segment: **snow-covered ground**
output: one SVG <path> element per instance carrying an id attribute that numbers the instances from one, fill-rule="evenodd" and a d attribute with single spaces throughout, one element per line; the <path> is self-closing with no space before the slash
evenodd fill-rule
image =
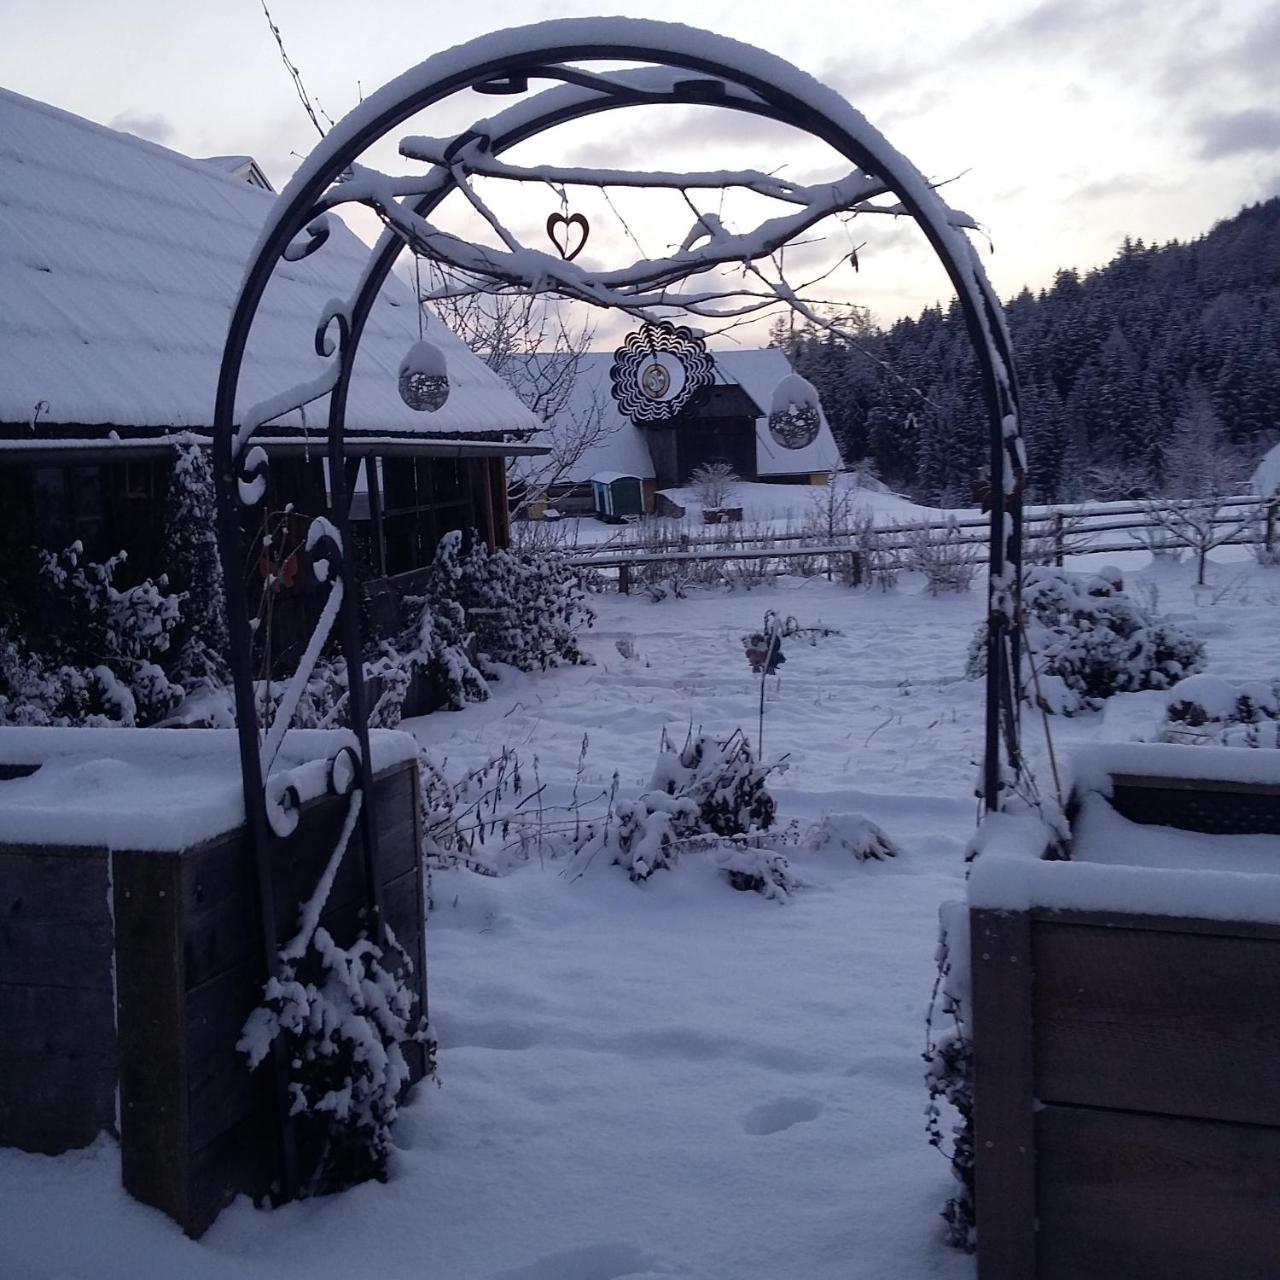
<path id="1" fill-rule="evenodd" d="M 428 946 L 432 1017 L 440 1042 L 440 1086 L 422 1086 L 399 1122 L 391 1182 L 268 1212 L 237 1202 L 198 1244 L 120 1191 L 118 1154 L 110 1141 L 53 1160 L 0 1150 L 0 1276 L 23 1280 L 350 1280 L 354 1277 L 460 1280 L 911 1280 L 973 1277 L 973 1262 L 942 1245 L 938 1211 L 951 1186 L 946 1161 L 924 1142 L 922 1060 L 939 902 L 961 893 L 963 847 L 973 829 L 983 690 L 961 676 L 965 650 L 983 609 L 982 591 L 931 599 L 909 575 L 887 595 L 794 578 L 751 593 L 698 592 L 665 603 L 603 595 L 588 644 L 595 666 L 503 681 L 491 702 L 413 722 L 419 739 L 459 768 L 509 746 L 559 788 L 573 782 L 587 738 L 580 787 L 604 787 L 617 769 L 623 795 L 645 788 L 663 728 L 756 731 L 759 685 L 746 666 L 740 638 L 769 608 L 841 631 L 809 645 L 789 641 L 780 679 L 767 682 L 765 755 L 787 753 L 791 769 L 774 784 L 783 824 L 856 811 L 879 823 L 904 851 L 895 862 L 857 864 L 836 853 L 792 852 L 804 889 L 782 904 L 731 890 L 699 854 L 638 887 L 600 861 L 574 880 L 535 860 L 496 880 L 458 871 L 435 876 Z M 1116 557 L 1133 587 L 1207 640 L 1211 671 L 1231 679 L 1275 677 L 1280 574 L 1242 559 L 1214 563 L 1211 588 L 1193 590 L 1191 569 L 1128 553 Z M 1113 698 L 1105 712 L 1052 722 L 1059 757 L 1097 739 L 1125 739 L 1153 727 L 1159 696 Z M 1026 715 L 1023 728 L 1033 761 L 1044 758 L 1039 716 Z"/>

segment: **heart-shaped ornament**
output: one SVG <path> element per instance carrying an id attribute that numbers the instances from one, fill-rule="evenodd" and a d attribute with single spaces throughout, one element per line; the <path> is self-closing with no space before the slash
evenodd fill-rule
<path id="1" fill-rule="evenodd" d="M 589 225 L 585 216 L 577 212 L 567 217 L 560 213 L 552 213 L 547 220 L 546 227 L 547 235 L 563 259 L 571 262 L 584 248 L 589 235 Z M 580 238 L 570 252 L 571 228 L 578 228 Z"/>

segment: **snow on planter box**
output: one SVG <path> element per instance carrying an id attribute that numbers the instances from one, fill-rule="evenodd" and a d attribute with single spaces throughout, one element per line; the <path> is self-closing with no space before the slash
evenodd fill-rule
<path id="1" fill-rule="evenodd" d="M 252 1074 L 235 1046 L 247 1017 L 260 1001 L 266 976 L 252 851 L 245 827 L 236 734 L 220 730 L 0 728 L 0 1143 L 49 1154 L 88 1144 L 104 1129 L 120 1135 L 124 1187 L 198 1236 L 236 1193 L 265 1194 L 278 1176 L 279 1141 L 269 1065 Z M 386 918 L 415 965 L 410 984 L 419 1002 L 424 1001 L 424 897 L 415 742 L 406 734 L 376 730 L 371 737 L 379 827 L 379 872 Z M 287 940 L 297 928 L 299 904 L 310 898 L 333 849 L 349 801 L 327 793 L 328 759 L 355 739 L 347 731 L 291 731 L 273 770 L 287 771 L 303 802 L 296 830 L 274 843 L 272 862 L 277 935 Z M 365 890 L 358 827 L 329 894 L 322 921 L 338 940 L 354 936 Z M 422 1045 L 404 1045 L 412 1080 L 420 1079 L 426 1064 Z"/>
<path id="2" fill-rule="evenodd" d="M 1263 1280 L 1280 1272 L 1280 751 L 1137 744 L 1092 749 L 1076 770 L 1069 860 L 1047 860 L 1037 828 L 998 816 L 969 882 L 977 1236 L 980 1280 L 1130 1280 L 1141 1275 L 1171 1280 Z"/>

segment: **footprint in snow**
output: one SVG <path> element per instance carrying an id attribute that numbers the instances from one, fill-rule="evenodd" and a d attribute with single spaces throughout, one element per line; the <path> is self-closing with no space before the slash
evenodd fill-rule
<path id="1" fill-rule="evenodd" d="M 822 1104 L 812 1099 L 800 1098 L 782 1098 L 759 1105 L 746 1114 L 742 1122 L 743 1129 L 750 1136 L 764 1136 L 783 1131 L 797 1124 L 812 1121 L 820 1115 L 823 1109 Z"/>

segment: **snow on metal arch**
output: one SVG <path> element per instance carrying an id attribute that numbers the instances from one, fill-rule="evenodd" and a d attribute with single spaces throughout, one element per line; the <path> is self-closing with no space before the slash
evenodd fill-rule
<path id="1" fill-rule="evenodd" d="M 356 163 L 369 147 L 412 116 L 464 88 L 521 99 L 453 140 L 451 149 L 479 139 L 489 158 L 564 122 L 631 105 L 671 104 L 713 106 L 754 114 L 804 130 L 822 140 L 883 184 L 921 228 L 953 282 L 980 366 L 988 408 L 991 527 L 985 764 L 982 785 L 987 809 L 999 808 L 1007 785 L 1003 761 L 1018 773 L 1017 710 L 1018 639 L 1016 617 L 1020 560 L 1021 493 L 1025 462 L 1019 430 L 1016 376 L 1001 308 L 963 227 L 968 221 L 948 208 L 921 173 L 836 92 L 775 55 L 732 39 L 683 25 L 628 18 L 583 18 L 551 21 L 489 34 L 429 58 L 368 97 L 323 138 L 282 193 L 246 272 L 225 345 L 215 408 L 215 453 L 224 559 L 234 554 L 238 464 L 255 426 L 251 409 L 236 433 L 236 391 L 254 316 L 276 266 L 322 248 L 324 211 L 348 199 L 380 200 L 377 184 L 362 186 Z M 338 317 L 339 343 L 317 342 L 317 352 L 338 356 L 329 383 L 329 434 L 335 525 L 345 543 L 347 519 L 342 442 L 347 391 L 355 353 L 373 301 L 406 240 L 390 226 L 373 249 L 356 291 Z M 246 785 L 260 777 L 252 691 L 248 677 L 248 631 L 241 601 L 232 643 L 241 649 L 236 692 L 241 721 Z M 404 206 L 421 218 L 458 186 L 450 167 L 438 163 Z M 594 75 L 577 65 L 594 62 L 645 64 L 637 69 Z M 347 592 L 343 640 L 356 643 L 355 592 Z M 352 705 L 359 737 L 365 738 L 357 662 L 353 670 Z M 551 89 L 530 93 L 530 80 L 555 81 Z M 235 624 L 238 602 L 229 602 Z"/>

